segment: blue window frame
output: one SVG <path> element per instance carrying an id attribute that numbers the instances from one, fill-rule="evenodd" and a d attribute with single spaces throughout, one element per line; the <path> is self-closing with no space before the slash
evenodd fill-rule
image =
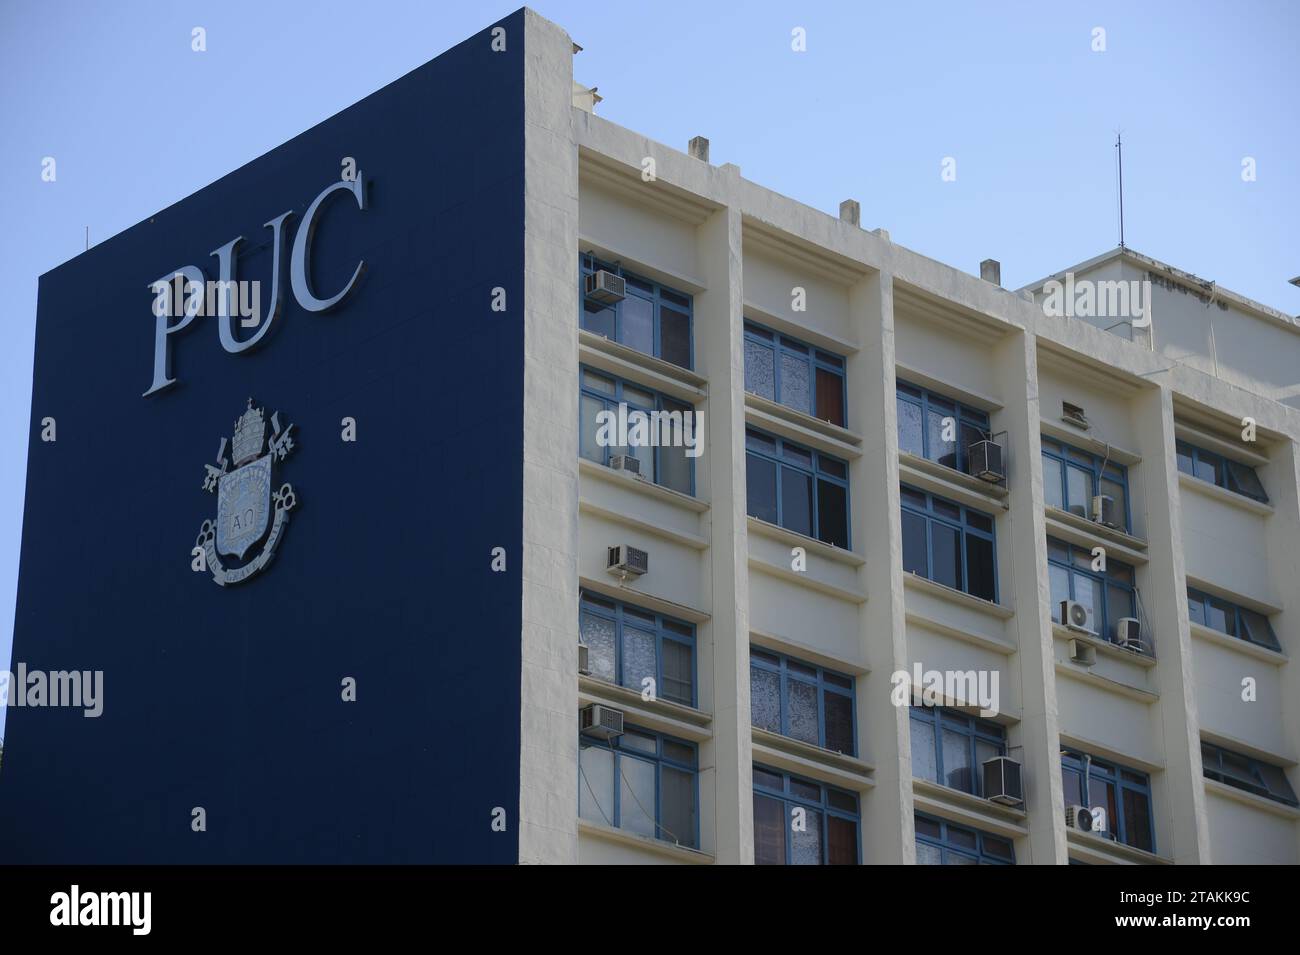
<path id="1" fill-rule="evenodd" d="M 579 817 L 628 831 L 694 848 L 699 845 L 698 780 L 697 748 L 693 743 L 650 731 L 628 726 L 622 735 L 607 741 L 579 737 Z"/>
<path id="2" fill-rule="evenodd" d="M 902 517 L 903 557 L 904 570 L 988 601 L 997 602 L 998 591 L 994 518 L 988 514 L 902 484 L 900 489 Z"/>
<path id="3" fill-rule="evenodd" d="M 1014 846 L 1010 840 L 975 829 L 954 824 L 938 818 L 918 813 L 914 817 L 917 859 L 919 865 L 1015 865 Z"/>
<path id="4" fill-rule="evenodd" d="M 898 379 L 896 385 L 899 446 L 901 450 L 967 473 L 967 449 L 971 444 L 991 437 L 988 413 Z M 955 420 L 954 440 L 943 441 L 943 420 L 946 416 Z"/>
<path id="5" fill-rule="evenodd" d="M 1006 740 L 1004 727 L 949 708 L 913 705 L 910 709 L 910 727 L 913 776 L 977 796 L 982 796 L 983 763 L 989 759 L 1006 754 Z"/>
<path id="6" fill-rule="evenodd" d="M 1115 501 L 1117 514 L 1122 522 L 1121 527 L 1126 532 L 1131 526 L 1127 468 L 1109 459 L 1044 436 L 1041 440 L 1045 504 L 1090 519 L 1093 495 L 1111 496 Z"/>
<path id="7" fill-rule="evenodd" d="M 755 764 L 753 768 L 755 864 L 764 865 L 858 865 L 861 861 L 859 840 L 860 818 L 858 796 L 851 792 Z"/>
<path id="8" fill-rule="evenodd" d="M 1179 471 L 1224 488 L 1235 493 L 1263 503 L 1268 503 L 1268 497 L 1254 468 L 1250 466 L 1178 439 L 1176 443 L 1177 466 Z"/>
<path id="9" fill-rule="evenodd" d="M 752 428 L 746 428 L 746 449 L 747 513 L 756 518 L 845 549 L 850 549 L 848 463 L 842 460 Z"/>
<path id="10" fill-rule="evenodd" d="M 856 756 L 856 726 L 854 706 L 854 681 L 851 676 L 751 646 L 751 718 L 753 726 L 830 750 Z"/>
<path id="11" fill-rule="evenodd" d="M 637 350 L 687 369 L 693 368 L 693 303 L 690 295 L 625 271 L 620 267 L 585 254 L 581 256 L 580 297 L 582 304 L 581 327 Z M 586 276 L 598 270 L 609 271 L 626 279 L 626 298 L 615 305 L 609 306 L 588 300 L 583 293 Z"/>
<path id="12" fill-rule="evenodd" d="M 1089 629 L 1110 642 L 1117 642 L 1116 627 L 1119 618 L 1137 617 L 1134 569 L 1128 564 L 1109 558 L 1105 562 L 1106 572 L 1092 571 L 1092 550 L 1047 537 L 1052 619 L 1057 623 L 1062 623 L 1060 602 L 1064 600 L 1073 600 L 1083 605 L 1087 611 Z"/>
<path id="13" fill-rule="evenodd" d="M 588 646 L 588 664 L 592 676 L 642 693 L 648 685 L 644 681 L 652 678 L 655 698 L 695 707 L 696 691 L 695 666 L 695 630 L 691 624 L 585 591 L 580 596 L 580 641 Z"/>
<path id="14" fill-rule="evenodd" d="M 682 443 L 684 423 L 689 417 L 693 440 L 701 436 L 693 407 L 656 391 L 582 366 L 580 370 L 580 456 L 606 466 L 613 455 L 633 455 L 641 463 L 641 474 L 658 484 L 690 495 L 694 494 L 694 459 L 687 454 L 687 449 Z M 640 412 L 648 417 L 648 431 L 652 431 L 655 420 L 676 421 L 671 427 L 664 427 L 645 444 L 624 446 L 602 445 L 597 439 L 600 429 L 597 416 L 604 410 L 617 415 L 621 404 L 627 405 L 627 413 Z M 658 419 L 651 417 L 657 412 L 676 417 Z"/>
<path id="15" fill-rule="evenodd" d="M 1260 613 L 1188 587 L 1187 591 L 1190 621 L 1260 646 L 1280 651 L 1280 644 L 1268 618 Z"/>
<path id="16" fill-rule="evenodd" d="M 1283 769 L 1279 766 L 1202 741 L 1201 746 L 1204 776 L 1222 783 L 1293 807 L 1300 805 Z"/>
<path id="17" fill-rule="evenodd" d="M 846 402 L 844 358 L 746 320 L 744 326 L 745 365 L 744 370 L 746 391 L 839 426 L 846 427 Z"/>
<path id="18" fill-rule="evenodd" d="M 1129 846 L 1155 853 L 1155 836 L 1150 779 L 1147 774 L 1092 757 L 1086 753 L 1062 749 L 1061 760 L 1064 806 L 1078 805 L 1104 809 L 1108 832 L 1111 837 Z"/>

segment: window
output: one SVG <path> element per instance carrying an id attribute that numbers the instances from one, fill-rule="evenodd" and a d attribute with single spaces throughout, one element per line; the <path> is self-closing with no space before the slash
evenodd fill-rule
<path id="1" fill-rule="evenodd" d="M 1117 560 L 1106 558 L 1104 572 L 1092 570 L 1093 558 L 1090 550 L 1049 537 L 1047 541 L 1052 614 L 1055 623 L 1062 623 L 1060 602 L 1068 599 L 1082 604 L 1087 611 L 1088 627 L 1099 636 L 1111 642 L 1117 642 L 1116 627 L 1119 618 L 1136 617 L 1136 591 L 1134 571 L 1132 567 Z M 1145 635 L 1144 643 L 1149 642 Z"/>
<path id="2" fill-rule="evenodd" d="M 916 813 L 914 818 L 917 864 L 930 865 L 1014 865 L 1014 848 L 1010 840 L 970 828 L 953 824 L 940 819 Z"/>
<path id="3" fill-rule="evenodd" d="M 753 726 L 833 751 L 855 756 L 854 682 L 852 677 L 758 648 L 751 648 L 751 718 Z"/>
<path id="4" fill-rule="evenodd" d="M 1191 622 L 1267 648 L 1280 651 L 1278 639 L 1267 617 L 1257 612 L 1188 587 L 1187 591 L 1188 597 L 1189 615 Z"/>
<path id="5" fill-rule="evenodd" d="M 953 710 L 939 707 L 912 706 L 910 727 L 913 776 L 977 796 L 982 796 L 982 764 L 989 759 L 1006 754 L 1005 730 L 1000 725 Z"/>
<path id="6" fill-rule="evenodd" d="M 1178 470 L 1241 495 L 1263 503 L 1268 503 L 1268 497 L 1254 468 L 1178 439 L 1176 449 Z"/>
<path id="7" fill-rule="evenodd" d="M 597 270 L 604 270 L 622 276 L 626 283 L 626 299 L 612 306 L 606 306 L 586 299 L 579 287 L 582 302 L 581 327 L 637 350 L 688 369 L 693 367 L 692 324 L 692 296 L 624 271 L 618 266 L 602 262 L 589 255 L 582 255 L 580 281 L 585 286 L 586 276 Z"/>
<path id="8" fill-rule="evenodd" d="M 899 446 L 901 450 L 967 473 L 967 449 L 973 443 L 990 438 L 988 413 L 899 380 L 896 385 Z M 953 418 L 954 429 L 948 433 L 951 440 L 944 441 L 943 418 Z"/>
<path id="9" fill-rule="evenodd" d="M 684 441 L 687 432 L 686 423 L 690 422 L 689 434 L 696 441 L 701 434 L 693 407 L 651 390 L 583 367 L 580 372 L 580 455 L 605 466 L 614 455 L 632 455 L 640 461 L 641 474 L 655 483 L 688 494 L 694 494 L 694 459 L 688 455 Z M 602 429 L 598 416 L 604 410 L 620 418 L 620 405 L 626 405 L 626 416 L 629 422 L 626 435 L 619 435 L 620 428 Z M 644 437 L 638 434 L 632 412 L 639 412 L 646 416 Z M 597 441 L 603 429 L 612 441 L 625 436 L 629 443 L 623 446 Z"/>
<path id="10" fill-rule="evenodd" d="M 695 705 L 694 659 L 695 635 L 693 625 L 584 591 L 580 599 L 580 639 L 588 648 L 588 664 L 593 677 L 641 692 L 652 685 L 656 698 L 691 706 Z"/>
<path id="11" fill-rule="evenodd" d="M 859 865 L 859 802 L 854 793 L 757 765 L 753 765 L 755 863 L 771 865 Z"/>
<path id="12" fill-rule="evenodd" d="M 903 556 L 904 570 L 991 602 L 997 602 L 996 554 L 993 516 L 904 485 L 901 489 Z"/>
<path id="13" fill-rule="evenodd" d="M 1076 805 L 1104 809 L 1109 836 L 1129 846 L 1150 852 L 1155 850 L 1150 780 L 1148 775 L 1097 759 L 1080 752 L 1062 750 L 1061 767 L 1065 807 Z"/>
<path id="14" fill-rule="evenodd" d="M 1091 520 L 1092 500 L 1093 495 L 1105 495 L 1113 498 L 1121 528 L 1127 531 L 1131 527 L 1127 475 L 1127 468 L 1103 457 L 1043 436 L 1041 443 L 1044 480 L 1045 503 Z"/>
<path id="15" fill-rule="evenodd" d="M 849 548 L 848 464 L 841 460 L 751 428 L 746 428 L 747 511 L 750 516 L 845 549 Z"/>
<path id="16" fill-rule="evenodd" d="M 628 727 L 625 733 L 608 741 L 579 737 L 579 818 L 693 848 L 698 845 L 697 778 L 697 752 L 694 744 L 652 732 Z"/>
<path id="17" fill-rule="evenodd" d="M 745 373 L 745 390 L 801 412 L 842 427 L 846 426 L 845 409 L 846 405 L 844 359 L 748 321 L 744 325 Z"/>
<path id="18" fill-rule="evenodd" d="M 1202 741 L 1201 746 L 1204 776 L 1230 786 L 1294 807 L 1299 805 L 1294 791 L 1281 767 Z"/>

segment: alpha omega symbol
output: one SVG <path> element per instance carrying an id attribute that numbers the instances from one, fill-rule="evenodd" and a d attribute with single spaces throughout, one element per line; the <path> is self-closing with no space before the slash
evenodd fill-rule
<path id="1" fill-rule="evenodd" d="M 247 410 L 235 423 L 231 446 L 233 470 L 229 470 L 226 457 L 227 439 L 222 437 L 216 466 L 206 465 L 203 490 L 216 493 L 218 501 L 217 518 L 203 521 L 195 546 L 204 552 L 207 567 L 218 585 L 224 586 L 241 582 L 257 574 L 271 561 L 289 518 L 289 513 L 297 504 L 296 494 L 290 484 L 284 483 L 273 491 L 277 462 L 284 460 L 293 449 L 292 424 L 281 430 L 278 412 L 271 416 L 272 434 L 268 443 L 263 409 L 255 408 L 253 399 L 249 397 Z M 221 561 L 221 555 L 241 562 L 255 548 L 256 556 L 240 566 L 227 568 Z"/>

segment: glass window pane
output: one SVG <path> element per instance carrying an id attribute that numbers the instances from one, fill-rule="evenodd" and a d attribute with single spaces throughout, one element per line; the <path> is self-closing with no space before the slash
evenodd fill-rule
<path id="1" fill-rule="evenodd" d="M 947 433 L 951 436 L 951 440 L 943 440 L 944 431 L 943 418 L 952 416 L 952 412 L 947 410 L 936 410 L 933 401 L 927 415 L 927 423 L 929 458 L 948 467 L 956 468 L 956 447 L 955 420 L 949 423 L 953 426 Z"/>
<path id="2" fill-rule="evenodd" d="M 653 302 L 635 295 L 628 295 L 621 304 L 622 334 L 622 343 L 645 354 L 653 354 Z"/>
<path id="3" fill-rule="evenodd" d="M 658 754 L 659 744 L 656 736 L 634 731 L 630 729 L 618 738 L 618 748 L 628 750 L 635 750 L 653 756 Z"/>
<path id="4" fill-rule="evenodd" d="M 781 526 L 797 533 L 812 536 L 812 475 L 791 468 L 783 466 L 781 477 Z"/>
<path id="5" fill-rule="evenodd" d="M 991 517 L 975 510 L 971 509 L 967 509 L 965 522 L 969 527 L 992 534 L 993 530 L 993 521 Z"/>
<path id="6" fill-rule="evenodd" d="M 597 443 L 597 434 L 599 427 L 597 416 L 604 408 L 605 404 L 602 400 L 583 394 L 580 399 L 580 456 L 604 464 L 606 449 Z"/>
<path id="7" fill-rule="evenodd" d="M 751 665 L 751 721 L 753 726 L 775 733 L 781 733 L 781 727 L 780 674 Z"/>
<path id="8" fill-rule="evenodd" d="M 1205 452 L 1198 452 L 1196 459 L 1193 466 L 1195 476 L 1211 483 L 1222 483 L 1219 477 L 1216 457 Z"/>
<path id="9" fill-rule="evenodd" d="M 1190 622 L 1198 624 L 1205 625 L 1206 620 L 1204 603 L 1203 599 L 1190 592 L 1188 593 L 1188 607 Z"/>
<path id="10" fill-rule="evenodd" d="M 822 812 L 806 807 L 791 808 L 792 842 L 792 865 L 823 865 L 822 828 Z M 800 814 L 804 817 L 802 825 L 798 822 Z"/>
<path id="11" fill-rule="evenodd" d="M 640 834 L 655 837 L 657 833 L 655 814 L 655 785 L 656 767 L 654 763 L 622 754 L 618 760 L 619 780 L 619 828 Z"/>
<path id="12" fill-rule="evenodd" d="M 1108 831 L 1114 834 L 1118 834 L 1118 821 L 1116 812 L 1115 788 L 1113 783 L 1092 776 L 1089 781 L 1089 806 L 1094 809 L 1100 807 L 1105 811 Z"/>
<path id="13" fill-rule="evenodd" d="M 661 837 L 667 839 L 674 840 L 682 846 L 694 847 L 696 843 L 696 777 L 693 773 L 667 766 L 661 768 Z"/>
<path id="14" fill-rule="evenodd" d="M 1176 444 L 1177 469 L 1181 472 L 1189 474 L 1193 474 L 1193 463 L 1192 459 L 1193 453 L 1191 447 L 1179 440 Z"/>
<path id="15" fill-rule="evenodd" d="M 1227 461 L 1226 465 L 1232 484 L 1237 492 L 1261 501 L 1267 501 L 1267 496 L 1254 468 L 1232 461 Z"/>
<path id="16" fill-rule="evenodd" d="M 1259 772 L 1263 782 L 1270 794 L 1286 802 L 1294 804 L 1296 800 L 1294 792 L 1283 770 L 1279 767 L 1264 763 L 1257 763 Z"/>
<path id="17" fill-rule="evenodd" d="M 914 816 L 914 830 L 917 837 L 928 837 L 937 840 L 941 838 L 942 832 L 940 823 L 928 817 Z"/>
<path id="18" fill-rule="evenodd" d="M 967 575 L 968 579 L 967 592 L 973 596 L 991 601 L 995 600 L 995 578 L 993 542 L 968 533 L 966 540 Z"/>
<path id="19" fill-rule="evenodd" d="M 943 757 L 944 785 L 969 793 L 976 793 L 973 769 L 971 765 L 971 745 L 969 736 L 943 728 L 942 735 L 943 744 L 942 753 Z"/>
<path id="20" fill-rule="evenodd" d="M 942 865 L 942 850 L 935 846 L 918 841 L 916 845 L 916 860 L 918 865 Z"/>
<path id="21" fill-rule="evenodd" d="M 781 376 L 779 401 L 788 407 L 806 413 L 811 413 L 811 386 L 809 361 L 806 357 L 782 352 L 781 357 Z"/>
<path id="22" fill-rule="evenodd" d="M 1112 585 L 1107 585 L 1107 634 L 1117 637 L 1118 633 L 1117 626 L 1120 619 L 1126 617 L 1136 618 L 1133 592 L 1125 588 Z"/>
<path id="23" fill-rule="evenodd" d="M 967 855 L 949 850 L 945 853 L 944 865 L 978 865 L 978 859 L 972 856 Z"/>
<path id="24" fill-rule="evenodd" d="M 693 705 L 693 676 L 692 671 L 693 653 L 691 645 L 674 640 L 665 638 L 661 642 L 663 658 L 662 662 L 663 680 L 659 693 L 662 698 L 688 706 Z"/>
<path id="25" fill-rule="evenodd" d="M 1100 482 L 1100 493 L 1112 497 L 1115 502 L 1115 509 L 1116 521 L 1121 528 L 1127 530 L 1125 486 L 1103 477 Z"/>
<path id="26" fill-rule="evenodd" d="M 1232 606 L 1216 598 L 1210 598 L 1207 603 L 1207 625 L 1211 628 L 1230 635 L 1236 635 L 1235 618 L 1235 611 Z"/>
<path id="27" fill-rule="evenodd" d="M 1062 766 L 1062 777 L 1064 800 L 1065 806 L 1081 804 L 1082 797 L 1082 775 L 1079 770 L 1069 766 Z"/>
<path id="28" fill-rule="evenodd" d="M 952 502 L 936 497 L 932 497 L 932 508 L 935 514 L 957 522 L 961 521 L 961 510 L 960 506 Z"/>
<path id="29" fill-rule="evenodd" d="M 1251 610 L 1241 607 L 1241 614 L 1247 632 L 1245 636 L 1253 642 L 1278 650 L 1279 645 L 1275 634 L 1267 618 Z"/>
<path id="30" fill-rule="evenodd" d="M 818 506 L 818 539 L 842 548 L 848 548 L 847 489 L 829 481 L 817 480 Z"/>
<path id="31" fill-rule="evenodd" d="M 900 450 L 920 457 L 924 456 L 922 429 L 922 409 L 918 404 L 899 398 L 897 402 L 897 413 Z"/>
<path id="32" fill-rule="evenodd" d="M 784 804 L 781 800 L 766 796 L 755 794 L 753 798 L 754 822 L 755 864 L 762 865 L 785 865 L 785 847 L 786 817 Z"/>
<path id="33" fill-rule="evenodd" d="M 1105 621 L 1102 617 L 1103 599 L 1103 586 L 1100 581 L 1080 574 L 1074 574 L 1074 599 L 1087 610 L 1087 628 L 1100 635 L 1105 635 L 1106 628 Z"/>
<path id="34" fill-rule="evenodd" d="M 844 381 L 842 376 L 819 366 L 816 370 L 816 417 L 840 426 L 845 425 L 844 408 Z"/>
<path id="35" fill-rule="evenodd" d="M 691 368 L 690 319 L 686 314 L 666 306 L 660 306 L 660 317 L 661 358 L 681 367 Z"/>
<path id="36" fill-rule="evenodd" d="M 1152 850 L 1152 836 L 1150 823 L 1149 800 L 1146 794 L 1126 787 L 1123 792 L 1125 840 L 1128 845 L 1148 851 Z"/>
<path id="37" fill-rule="evenodd" d="M 959 543 L 959 533 L 957 529 L 932 521 L 931 530 L 933 557 L 932 580 L 955 589 L 960 589 L 962 585 L 961 563 L 962 559 Z"/>
<path id="38" fill-rule="evenodd" d="M 773 524 L 777 524 L 776 485 L 776 463 L 747 452 L 746 458 L 747 514 Z"/>
<path id="39" fill-rule="evenodd" d="M 696 750 L 690 745 L 685 743 L 677 742 L 667 738 L 662 738 L 662 755 L 664 759 L 677 762 L 689 766 L 694 766 L 696 762 Z"/>
<path id="40" fill-rule="evenodd" d="M 775 455 L 776 451 L 776 442 L 774 438 L 752 429 L 746 429 L 746 449 L 758 451 L 771 455 Z"/>
<path id="41" fill-rule="evenodd" d="M 579 811 L 581 818 L 611 826 L 615 826 L 614 811 L 613 766 L 614 754 L 603 746 L 583 745 L 580 749 Z"/>
<path id="42" fill-rule="evenodd" d="M 582 642 L 588 646 L 588 664 L 592 676 L 613 683 L 616 679 L 615 662 L 615 622 L 593 614 L 583 613 L 581 617 L 581 628 Z"/>
<path id="43" fill-rule="evenodd" d="M 928 577 L 928 566 L 926 536 L 926 519 L 920 515 L 904 509 L 902 516 L 903 567 L 905 572 L 912 572 Z"/>
<path id="44" fill-rule="evenodd" d="M 654 686 L 656 695 L 659 693 L 657 671 L 656 638 L 654 633 L 640 630 L 625 624 L 623 630 L 622 685 L 640 691 L 649 686 Z M 649 684 L 643 683 L 647 678 L 654 682 Z"/>
<path id="45" fill-rule="evenodd" d="M 957 826 L 949 825 L 948 830 L 948 844 L 961 848 L 976 850 L 978 846 L 978 835 L 972 830 L 968 830 Z"/>
<path id="46" fill-rule="evenodd" d="M 819 745 L 817 689 L 815 685 L 794 679 L 787 679 L 788 707 L 788 723 L 787 734 L 792 738 L 815 745 Z"/>
<path id="47" fill-rule="evenodd" d="M 599 305 L 589 300 L 585 300 L 582 315 L 582 327 L 594 333 L 609 339 L 614 340 L 616 336 L 616 309 Z"/>
<path id="48" fill-rule="evenodd" d="M 783 443 L 781 453 L 783 457 L 801 468 L 809 471 L 813 470 L 813 458 L 812 451 L 787 441 Z"/>
<path id="49" fill-rule="evenodd" d="M 745 390 L 770 400 L 775 400 L 775 385 L 774 352 L 771 347 L 747 339 L 744 344 L 745 352 Z"/>
<path id="50" fill-rule="evenodd" d="M 1055 565 L 1049 565 L 1049 579 L 1052 619 L 1057 623 L 1065 623 L 1061 618 L 1060 602 L 1069 599 L 1070 572 L 1066 569 Z"/>
<path id="51" fill-rule="evenodd" d="M 825 716 L 825 748 L 854 756 L 854 729 L 852 719 L 852 698 L 846 695 L 830 691 L 823 691 L 823 705 Z"/>
<path id="52" fill-rule="evenodd" d="M 685 446 L 671 446 L 659 448 L 659 471 L 656 483 L 685 494 L 692 494 L 692 459 L 687 455 Z"/>
<path id="53" fill-rule="evenodd" d="M 1092 476 L 1090 471 L 1085 471 L 1070 465 L 1067 469 L 1067 508 L 1070 512 L 1081 516 L 1088 517 L 1091 506 L 1092 484 Z"/>
<path id="54" fill-rule="evenodd" d="M 754 785 L 779 791 L 784 791 L 784 780 L 781 774 L 765 769 L 759 766 L 753 766 L 753 773 Z"/>
<path id="55" fill-rule="evenodd" d="M 1005 860 L 1009 862 L 1014 860 L 1014 853 L 1012 844 L 1009 840 L 987 835 L 983 835 L 983 850 L 986 855 Z"/>
<path id="56" fill-rule="evenodd" d="M 828 865 L 857 865 L 858 826 L 854 821 L 835 816 L 828 816 Z"/>
<path id="57" fill-rule="evenodd" d="M 933 724 L 912 718 L 910 722 L 912 765 L 913 776 L 938 783 L 935 731 Z"/>

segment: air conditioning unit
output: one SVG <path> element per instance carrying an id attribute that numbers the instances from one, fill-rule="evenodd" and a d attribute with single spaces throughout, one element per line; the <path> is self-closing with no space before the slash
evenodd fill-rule
<path id="1" fill-rule="evenodd" d="M 1088 625 L 1088 611 L 1082 604 L 1071 600 L 1062 600 L 1060 604 L 1061 621 L 1068 629 L 1076 631 L 1095 635 Z"/>
<path id="2" fill-rule="evenodd" d="M 1072 805 L 1065 808 L 1065 823 L 1068 828 L 1083 832 L 1094 832 L 1095 821 L 1093 811 L 1087 807 L 1079 805 Z"/>
<path id="3" fill-rule="evenodd" d="M 967 463 L 968 473 L 986 482 L 996 484 L 1005 480 L 1006 476 L 1002 447 L 990 440 L 983 440 L 972 443 L 967 449 Z"/>
<path id="4" fill-rule="evenodd" d="M 610 459 L 609 465 L 612 469 L 626 472 L 637 476 L 641 476 L 641 461 L 633 455 L 624 455 L 612 455 Z"/>
<path id="5" fill-rule="evenodd" d="M 1096 648 L 1090 644 L 1077 640 L 1069 640 L 1069 653 L 1071 662 L 1082 666 L 1091 667 L 1096 664 Z"/>
<path id="6" fill-rule="evenodd" d="M 1020 763 L 1004 755 L 986 760 L 983 764 L 983 790 L 986 800 L 1006 806 L 1019 807 L 1024 803 Z"/>
<path id="7" fill-rule="evenodd" d="M 1085 430 L 1090 429 L 1091 425 L 1085 415 L 1082 407 L 1063 401 L 1062 404 L 1062 413 L 1061 417 L 1063 421 Z"/>
<path id="8" fill-rule="evenodd" d="M 1116 642 L 1122 647 L 1139 652 L 1146 652 L 1146 646 L 1142 640 L 1143 633 L 1140 619 L 1129 617 L 1125 617 L 1118 620 L 1116 626 Z"/>
<path id="9" fill-rule="evenodd" d="M 639 576 L 648 572 L 648 553 L 643 550 L 625 545 L 609 547 L 607 553 L 607 570 L 611 573 L 624 577 L 631 576 Z"/>
<path id="10" fill-rule="evenodd" d="M 1091 519 L 1095 522 L 1113 528 L 1118 528 L 1120 524 L 1117 506 L 1114 498 L 1109 495 L 1094 495 L 1091 500 Z"/>
<path id="11" fill-rule="evenodd" d="M 578 643 L 578 673 L 581 675 L 590 675 L 591 671 L 589 665 L 589 645 Z"/>
<path id="12" fill-rule="evenodd" d="M 580 709 L 580 735 L 606 740 L 623 735 L 624 714 L 619 710 L 604 705 L 590 704 Z"/>
<path id="13" fill-rule="evenodd" d="M 608 306 L 614 305 L 626 298 L 626 284 L 624 278 L 605 270 L 598 270 L 587 276 L 585 280 L 585 296 L 587 300 Z"/>

